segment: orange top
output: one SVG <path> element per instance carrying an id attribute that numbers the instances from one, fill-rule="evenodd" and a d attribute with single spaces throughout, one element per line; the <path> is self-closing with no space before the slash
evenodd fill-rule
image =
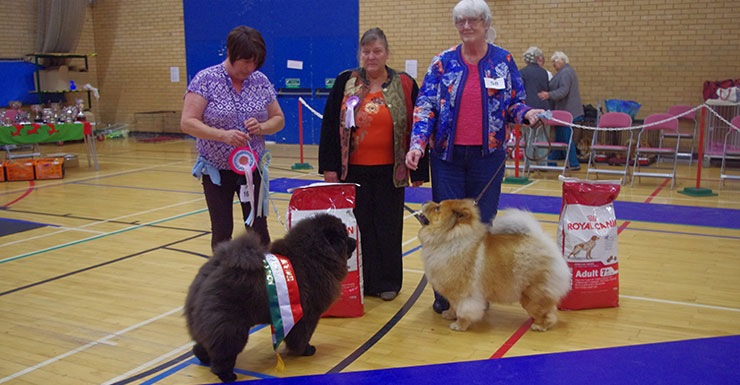
<path id="1" fill-rule="evenodd" d="M 355 118 L 357 129 L 352 133 L 353 151 L 350 155 L 350 164 L 361 165 L 382 165 L 393 164 L 393 123 L 391 115 L 382 95 L 382 90 L 375 93 L 368 93 L 356 111 Z"/>

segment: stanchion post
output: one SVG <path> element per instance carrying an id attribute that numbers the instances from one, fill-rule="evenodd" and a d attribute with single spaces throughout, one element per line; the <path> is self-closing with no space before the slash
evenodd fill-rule
<path id="1" fill-rule="evenodd" d="M 515 138 L 514 155 L 513 155 L 515 166 L 515 177 L 505 177 L 502 183 L 513 184 L 528 184 L 532 182 L 526 177 L 519 177 L 519 155 L 520 131 L 520 125 L 516 123 L 515 128 Z"/>
<path id="2" fill-rule="evenodd" d="M 312 169 L 311 165 L 307 163 L 304 163 L 303 148 L 303 130 L 302 107 L 302 103 L 300 98 L 298 98 L 298 109 L 299 131 L 299 136 L 300 158 L 300 163 L 297 163 L 290 167 L 294 170 L 301 169 Z"/>
<path id="3" fill-rule="evenodd" d="M 299 127 L 299 135 L 300 157 L 300 164 L 304 163 L 303 152 L 303 126 L 302 111 L 302 107 L 300 99 L 298 99 L 298 105 Z"/>
<path id="4" fill-rule="evenodd" d="M 700 187 L 701 181 L 701 175 L 703 160 L 704 137 L 706 117 L 706 106 L 702 106 L 700 118 L 701 120 L 700 125 L 699 146 L 698 151 L 697 170 L 696 187 L 687 187 L 679 193 L 695 197 L 716 196 L 717 194 L 713 193 L 711 189 L 704 188 Z"/>

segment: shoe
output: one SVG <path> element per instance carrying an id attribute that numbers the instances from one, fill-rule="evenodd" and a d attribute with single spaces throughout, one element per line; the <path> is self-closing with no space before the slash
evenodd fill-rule
<path id="1" fill-rule="evenodd" d="M 571 171 L 577 171 L 581 169 L 580 165 L 578 166 L 568 166 L 567 169 Z"/>
<path id="2" fill-rule="evenodd" d="M 441 314 L 443 311 L 448 310 L 450 306 L 449 302 L 445 299 L 443 298 L 439 298 L 434 301 L 433 306 L 433 310 L 437 313 Z"/>
<path id="3" fill-rule="evenodd" d="M 393 291 L 387 291 L 380 293 L 379 297 L 383 300 L 386 301 L 390 301 L 394 299 L 398 294 L 397 292 Z"/>

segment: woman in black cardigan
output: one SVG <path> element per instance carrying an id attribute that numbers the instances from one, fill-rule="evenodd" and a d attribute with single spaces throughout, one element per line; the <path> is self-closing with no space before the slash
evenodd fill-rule
<path id="1" fill-rule="evenodd" d="M 429 180 L 427 164 L 410 173 L 405 164 L 405 155 L 408 150 L 414 103 L 419 89 L 414 79 L 406 73 L 400 73 L 386 66 L 389 53 L 386 36 L 378 27 L 364 33 L 360 42 L 360 55 L 361 67 L 342 72 L 336 79 L 325 106 L 319 150 L 319 172 L 323 174 L 325 182 L 345 182 L 358 184 L 354 212 L 360 230 L 365 294 L 391 300 L 396 297 L 402 286 L 402 238 L 403 228 L 404 192 L 411 176 L 412 186 L 417 187 Z"/>

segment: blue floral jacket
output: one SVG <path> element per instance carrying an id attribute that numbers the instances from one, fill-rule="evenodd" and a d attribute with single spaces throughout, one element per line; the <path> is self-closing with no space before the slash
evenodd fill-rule
<path id="1" fill-rule="evenodd" d="M 458 45 L 445 51 L 434 57 L 426 74 L 417 98 L 414 110 L 414 123 L 411 137 L 410 148 L 423 151 L 428 143 L 431 154 L 445 160 L 451 160 L 458 115 L 457 107 L 468 75 L 468 70 L 462 58 L 462 46 Z M 481 75 L 480 82 L 483 101 L 483 134 L 484 152 L 491 153 L 504 147 L 506 123 L 522 123 L 525 113 L 532 109 L 524 104 L 525 94 L 523 82 L 516 65 L 510 53 L 496 46 L 489 44 L 487 54 L 479 61 L 478 68 Z"/>

